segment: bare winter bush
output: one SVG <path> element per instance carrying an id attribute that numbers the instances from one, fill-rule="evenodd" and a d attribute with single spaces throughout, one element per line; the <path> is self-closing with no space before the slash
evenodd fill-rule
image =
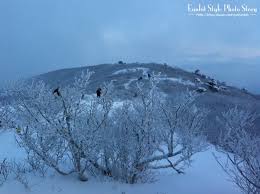
<path id="1" fill-rule="evenodd" d="M 77 173 L 80 180 L 86 181 L 88 173 L 100 174 L 129 183 L 134 183 L 147 180 L 154 169 L 171 168 L 179 173 L 183 173 L 183 167 L 190 162 L 191 156 L 205 147 L 201 132 L 207 111 L 201 109 L 200 111 L 195 107 L 194 102 L 196 95 L 190 92 L 181 94 L 172 101 L 164 99 L 156 86 L 157 82 L 153 74 L 153 78 L 137 84 L 137 97 L 132 101 L 125 101 L 122 106 L 114 107 L 111 83 L 104 85 L 103 95 L 99 98 L 87 94 L 88 82 L 92 73 L 86 72 L 76 79 L 74 85 L 61 88 L 57 88 L 54 92 L 49 86 L 42 82 L 37 82 L 14 89 L 14 91 L 19 98 L 16 103 L 12 121 L 15 125 L 19 143 L 27 152 L 29 163 L 33 169 L 41 169 L 43 174 L 46 166 L 54 169 L 62 175 Z"/>
<path id="2" fill-rule="evenodd" d="M 99 168 L 96 162 L 96 153 L 98 153 L 98 142 L 100 138 L 100 130 L 105 126 L 105 122 L 111 105 L 109 99 L 95 99 L 88 102 L 85 95 L 89 78 L 92 73 L 89 72 L 85 74 L 83 73 L 79 79 L 76 79 L 73 87 L 69 87 L 59 90 L 59 94 L 54 94 L 52 89 L 42 82 L 33 83 L 29 86 L 25 86 L 20 90 L 16 90 L 19 94 L 19 99 L 16 108 L 19 121 L 16 128 L 19 138 L 18 140 L 21 146 L 25 148 L 28 154 L 28 159 L 31 160 L 41 161 L 46 165 L 54 169 L 61 174 L 65 175 L 76 172 L 81 180 L 87 180 L 85 173 L 89 162 Z M 72 164 L 67 167 L 67 163 Z M 32 165 L 36 162 L 30 162 Z"/>
<path id="3" fill-rule="evenodd" d="M 32 172 L 31 171 L 29 167 L 28 169 L 28 165 L 25 163 L 20 163 L 20 162 L 18 163 L 14 161 L 11 164 L 11 166 L 12 170 L 11 168 L 12 176 L 13 174 L 15 180 L 22 184 L 28 191 L 30 188 L 29 182 L 27 178 L 28 173 Z"/>
<path id="4" fill-rule="evenodd" d="M 0 163 L 0 186 L 4 184 L 8 179 L 14 179 L 20 183 L 27 189 L 29 189 L 29 183 L 27 178 L 27 174 L 31 172 L 31 170 L 26 163 L 18 163 L 14 161 L 11 162 L 9 161 L 5 158 Z"/>
<path id="5" fill-rule="evenodd" d="M 13 90 L 9 90 L 12 88 L 14 88 L 15 83 L 11 82 L 9 82 L 2 88 L 0 88 L 0 90 L 5 91 L 1 93 L 0 94 L 0 132 L 5 130 L 9 128 L 13 128 L 14 127 L 14 123 L 11 121 L 15 120 L 13 118 L 14 109 L 11 105 L 10 107 L 11 102 L 10 104 L 11 99 L 10 95 L 13 95 Z"/>
<path id="6" fill-rule="evenodd" d="M 1 131 L 1 130 L 5 129 L 6 125 L 7 127 L 8 119 L 8 108 L 4 106 L 1 102 L 0 100 L 0 133 Z"/>
<path id="7" fill-rule="evenodd" d="M 226 155 L 226 160 L 221 160 L 215 156 L 217 160 L 222 167 L 225 171 L 231 178 L 234 183 L 245 193 L 250 194 L 259 194 L 260 192 L 260 137 L 249 132 L 252 127 L 254 122 L 258 115 L 247 112 L 249 111 L 240 110 L 236 107 L 224 113 L 223 112 L 223 117 L 219 119 L 222 122 L 224 129 L 219 141 L 219 145 L 218 150 Z"/>
<path id="8" fill-rule="evenodd" d="M 2 185 L 7 179 L 10 173 L 10 168 L 9 164 L 6 159 L 5 159 L 1 161 L 0 164 L 0 185 Z"/>
<path id="9" fill-rule="evenodd" d="M 183 167 L 190 162 L 191 156 L 198 152 L 203 150 L 206 146 L 202 133 L 202 125 L 204 117 L 207 112 L 203 110 L 198 111 L 193 104 L 196 97 L 195 94 L 188 92 L 177 97 L 171 102 L 167 101 L 158 90 L 156 86 L 156 79 L 151 79 L 148 84 L 138 84 L 137 88 L 138 98 L 133 101 L 125 103 L 124 106 L 117 110 L 117 117 L 115 117 L 115 122 L 116 126 L 112 128 L 111 135 L 111 150 L 116 150 L 109 156 L 107 161 L 111 161 L 109 165 L 112 170 L 111 172 L 113 176 L 129 183 L 134 183 L 139 180 L 146 181 L 153 169 L 171 168 L 179 173 L 183 173 Z"/>

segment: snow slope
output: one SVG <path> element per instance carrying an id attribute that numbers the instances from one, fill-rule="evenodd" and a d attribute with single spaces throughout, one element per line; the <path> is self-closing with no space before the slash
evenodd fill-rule
<path id="1" fill-rule="evenodd" d="M 28 177 L 30 189 L 26 189 L 22 184 L 12 179 L 7 181 L 4 185 L 0 187 L 0 194 L 60 194 L 60 193 L 65 194 L 240 194 L 239 190 L 229 181 L 227 176 L 218 165 L 211 153 L 216 151 L 211 147 L 208 151 L 195 155 L 194 160 L 191 167 L 186 170 L 186 174 L 182 175 L 178 175 L 171 170 L 166 170 L 158 172 L 157 178 L 156 182 L 143 184 L 130 185 L 117 182 L 110 180 L 99 180 L 92 178 L 87 182 L 80 182 L 74 175 L 68 176 L 61 176 L 53 172 L 48 173 L 45 178 L 38 177 L 32 174 Z M 23 160 L 25 157 L 24 153 L 16 143 L 13 132 L 8 131 L 0 133 L 0 160 L 6 157 L 10 159 L 15 159 L 19 161 Z"/>

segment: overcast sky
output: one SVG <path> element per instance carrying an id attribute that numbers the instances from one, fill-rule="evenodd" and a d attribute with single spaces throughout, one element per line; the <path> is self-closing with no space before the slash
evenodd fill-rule
<path id="1" fill-rule="evenodd" d="M 258 9 L 257 16 L 245 17 L 201 17 L 189 16 L 187 12 L 188 2 L 196 5 L 199 1 L 193 0 L 83 0 L 0 0 L 0 80 L 22 77 L 26 77 L 56 69 L 104 63 L 112 63 L 122 60 L 128 62 L 165 62 L 190 69 L 199 68 L 211 75 L 235 85 L 248 87 L 251 91 L 260 93 L 260 0 L 236 0 L 238 6 L 244 3 Z M 235 2 L 230 0 L 215 0 L 210 2 L 221 4 Z M 206 3 L 209 1 L 200 1 Z"/>

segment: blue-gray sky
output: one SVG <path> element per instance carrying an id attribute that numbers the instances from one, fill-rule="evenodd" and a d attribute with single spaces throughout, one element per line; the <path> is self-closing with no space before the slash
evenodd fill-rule
<path id="1" fill-rule="evenodd" d="M 114 62 L 121 60 L 128 62 L 165 62 L 192 69 L 199 67 L 204 71 L 218 78 L 240 87 L 244 86 L 255 92 L 260 93 L 260 49 L 260 0 L 239 0 L 235 1 L 237 5 L 245 4 L 258 9 L 257 16 L 245 17 L 201 17 L 187 16 L 187 3 L 197 4 L 202 3 L 226 4 L 234 2 L 230 0 L 214 0 L 210 1 L 202 0 L 122 0 L 18 0 L 0 0 L 0 80 L 22 77 L 26 77 L 51 70 L 63 68 Z"/>

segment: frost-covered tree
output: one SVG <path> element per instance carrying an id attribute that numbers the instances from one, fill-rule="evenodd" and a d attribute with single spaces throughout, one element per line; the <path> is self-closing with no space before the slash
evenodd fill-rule
<path id="1" fill-rule="evenodd" d="M 3 129 L 6 118 L 6 111 L 4 107 L 4 106 L 0 100 L 0 130 Z"/>
<path id="2" fill-rule="evenodd" d="M 15 107 L 16 111 L 16 130 L 19 137 L 18 141 L 22 147 L 26 149 L 29 161 L 41 161 L 46 165 L 53 168 L 61 174 L 69 174 L 73 172 L 78 173 L 80 180 L 87 180 L 86 175 L 86 170 L 89 164 L 95 165 L 96 168 L 100 168 L 96 162 L 99 146 L 99 142 L 101 138 L 101 129 L 105 127 L 108 114 L 110 110 L 111 102 L 109 98 L 95 99 L 97 98 L 89 99 L 86 93 L 89 79 L 92 73 L 88 72 L 82 74 L 79 78 L 75 79 L 74 85 L 58 89 L 55 94 L 52 89 L 43 82 L 35 82 L 29 85 L 27 84 L 19 88 L 14 91 L 20 95 Z M 72 165 L 63 165 L 69 163 Z"/>
<path id="3" fill-rule="evenodd" d="M 154 155 L 157 149 L 159 143 L 157 137 L 158 130 L 160 130 L 158 126 L 159 121 L 156 117 L 158 108 L 159 96 L 157 96 L 159 93 L 156 88 L 155 84 L 151 81 L 144 86 L 141 82 L 137 84 L 137 91 L 138 97 L 133 100 L 135 101 L 126 101 L 121 108 L 120 106 L 114 110 L 111 116 L 113 119 L 113 125 L 110 129 L 108 138 L 109 140 L 106 145 L 109 145 L 110 154 L 108 151 L 106 161 L 108 161 L 108 165 L 111 170 L 111 174 L 114 178 L 122 180 L 128 183 L 134 183 L 140 180 L 145 181 L 149 172 L 148 166 L 150 162 L 146 162 L 145 160 Z"/>
<path id="4" fill-rule="evenodd" d="M 151 79 L 146 83 L 137 83 L 137 97 L 132 101 L 128 101 L 121 107 L 116 110 L 116 116 L 113 116 L 115 125 L 108 134 L 112 135 L 108 139 L 112 140 L 106 145 L 110 145 L 109 150 L 114 150 L 108 155 L 107 159 L 112 176 L 118 179 L 123 180 L 128 183 L 134 183 L 138 181 L 145 181 L 151 177 L 153 170 L 164 168 L 171 168 L 179 173 L 183 173 L 183 168 L 189 163 L 191 158 L 195 153 L 203 150 L 206 146 L 202 133 L 203 123 L 207 111 L 203 109 L 197 110 L 194 104 L 197 95 L 190 92 L 186 92 L 180 95 L 170 102 L 164 98 L 162 93 L 157 89 L 157 78 L 153 75 Z"/>
<path id="5" fill-rule="evenodd" d="M 8 105 L 1 103 L 1 100 L 0 103 L 0 131 L 6 129 L 10 124 L 11 126 L 11 119 L 10 115 L 11 109 Z"/>
<path id="6" fill-rule="evenodd" d="M 92 73 L 87 72 L 76 78 L 74 83 L 70 86 L 58 88 L 54 90 L 41 81 L 17 86 L 13 91 L 18 98 L 13 106 L 12 117 L 12 122 L 16 129 L 17 141 L 27 151 L 29 164 L 36 169 L 42 169 L 46 166 L 54 169 L 59 173 L 65 175 L 73 173 L 77 173 L 80 180 L 87 180 L 88 173 L 100 174 L 129 183 L 134 183 L 147 180 L 155 169 L 166 168 L 171 168 L 179 173 L 183 173 L 183 167 L 190 162 L 191 157 L 197 152 L 202 151 L 205 147 L 202 134 L 203 121 L 207 113 L 206 109 L 197 109 L 195 105 L 196 94 L 187 91 L 172 100 L 165 98 L 163 93 L 158 90 L 156 75 L 152 75 L 150 79 L 137 83 L 136 91 L 137 97 L 132 100 L 125 100 L 122 106 L 114 106 L 112 93 L 113 85 L 105 83 L 102 89 L 103 95 L 99 98 L 87 94 L 89 80 Z"/>
<path id="7" fill-rule="evenodd" d="M 160 139 L 167 149 L 166 154 L 169 158 L 171 157 L 176 158 L 174 162 L 171 160 L 167 160 L 169 163 L 155 168 L 171 168 L 175 169 L 178 173 L 182 173 L 182 169 L 185 165 L 191 163 L 191 157 L 196 153 L 205 150 L 206 146 L 206 141 L 205 137 L 203 133 L 204 125 L 204 120 L 209 111 L 203 108 L 198 108 L 195 104 L 195 100 L 199 95 L 194 92 L 187 91 L 182 93 L 176 94 L 175 98 L 168 99 L 164 102 L 160 104 L 160 111 L 158 115 L 158 119 L 160 120 L 162 131 L 159 133 Z"/>
<path id="8" fill-rule="evenodd" d="M 253 134 L 251 129 L 253 128 L 254 122 L 259 115 L 250 113 L 249 111 L 241 110 L 239 108 L 235 107 L 224 113 L 218 120 L 221 122 L 224 129 L 220 137 L 219 143 L 218 150 L 226 155 L 226 159 L 224 160 L 219 158 L 215 156 L 218 162 L 225 171 L 230 177 L 235 184 L 245 193 L 250 194 L 259 194 L 260 192 L 260 139 L 259 135 Z"/>
<path id="9" fill-rule="evenodd" d="M 3 109 L 5 108 L 1 106 L 1 102 L 0 104 L 0 131 L 3 127 L 5 118 L 5 113 Z"/>

